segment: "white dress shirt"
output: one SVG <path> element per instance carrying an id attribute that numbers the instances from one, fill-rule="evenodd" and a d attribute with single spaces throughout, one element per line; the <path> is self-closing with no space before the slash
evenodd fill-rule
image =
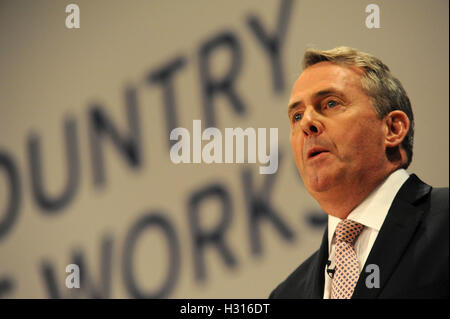
<path id="1" fill-rule="evenodd" d="M 353 209 L 347 217 L 347 219 L 357 222 L 365 226 L 361 233 L 358 237 L 354 244 L 356 255 L 359 262 L 359 269 L 361 273 L 363 265 L 364 265 L 392 203 L 398 191 L 406 180 L 409 178 L 409 174 L 403 169 L 399 169 L 394 172 L 382 183 L 373 190 L 358 206 Z M 330 268 L 334 268 L 335 244 L 334 234 L 337 226 L 341 219 L 330 215 L 328 217 L 328 238 L 329 256 L 328 260 L 332 261 Z M 331 279 L 327 273 L 325 267 L 324 271 L 325 281 L 323 299 L 329 299 L 331 294 Z"/>

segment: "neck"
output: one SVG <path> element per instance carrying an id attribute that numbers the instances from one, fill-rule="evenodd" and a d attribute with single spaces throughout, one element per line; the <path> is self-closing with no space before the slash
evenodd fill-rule
<path id="1" fill-rule="evenodd" d="M 343 219 L 347 218 L 353 209 L 357 206 L 378 186 L 393 172 L 399 167 L 395 167 L 380 175 L 375 178 L 372 177 L 368 183 L 364 178 L 358 181 L 352 181 L 347 186 L 339 185 L 324 192 L 312 194 L 312 195 L 317 201 L 321 207 L 327 214 Z"/>

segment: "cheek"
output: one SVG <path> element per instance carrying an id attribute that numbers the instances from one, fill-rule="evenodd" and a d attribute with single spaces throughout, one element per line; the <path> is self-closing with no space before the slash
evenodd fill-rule
<path id="1" fill-rule="evenodd" d="M 290 142 L 292 149 L 294 157 L 297 163 L 297 165 L 301 164 L 302 156 L 303 142 L 301 137 L 297 134 L 291 132 L 290 138 Z"/>
<path id="2" fill-rule="evenodd" d="M 379 128 L 375 127 L 362 127 L 357 130 L 352 135 L 350 146 L 352 150 L 351 152 L 354 156 L 362 161 L 367 162 L 379 161 L 381 156 L 383 156 L 384 152 L 384 146 L 383 142 L 384 140 Z"/>

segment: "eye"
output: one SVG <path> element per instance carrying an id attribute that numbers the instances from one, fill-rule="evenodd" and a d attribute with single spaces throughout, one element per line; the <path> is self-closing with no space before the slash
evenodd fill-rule
<path id="1" fill-rule="evenodd" d="M 329 100 L 326 104 L 327 107 L 329 108 L 333 108 L 338 105 L 338 102 L 334 100 Z"/>
<path id="2" fill-rule="evenodd" d="M 300 113 L 297 113 L 293 116 L 294 122 L 297 122 L 301 120 L 302 116 Z"/>

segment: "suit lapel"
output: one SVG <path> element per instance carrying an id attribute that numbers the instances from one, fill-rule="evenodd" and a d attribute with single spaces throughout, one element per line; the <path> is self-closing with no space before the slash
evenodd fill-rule
<path id="1" fill-rule="evenodd" d="M 311 267 L 312 272 L 310 278 L 310 288 L 306 290 L 311 292 L 311 299 L 322 299 L 324 291 L 324 274 L 326 262 L 328 258 L 328 227 L 326 227 L 325 231 L 320 248 L 319 247 L 319 252 L 315 261 L 312 268 Z"/>
<path id="2" fill-rule="evenodd" d="M 393 202 L 365 264 L 361 272 L 354 294 L 352 298 L 375 298 L 381 293 L 392 273 L 394 271 L 410 241 L 421 219 L 423 211 L 414 205 L 417 202 L 431 191 L 431 187 L 423 183 L 417 176 L 413 174 L 400 189 Z M 372 273 L 372 271 L 365 273 L 366 266 L 371 264 L 378 265 L 380 273 L 380 288 L 373 288 L 371 289 L 366 286 L 366 277 Z"/>

